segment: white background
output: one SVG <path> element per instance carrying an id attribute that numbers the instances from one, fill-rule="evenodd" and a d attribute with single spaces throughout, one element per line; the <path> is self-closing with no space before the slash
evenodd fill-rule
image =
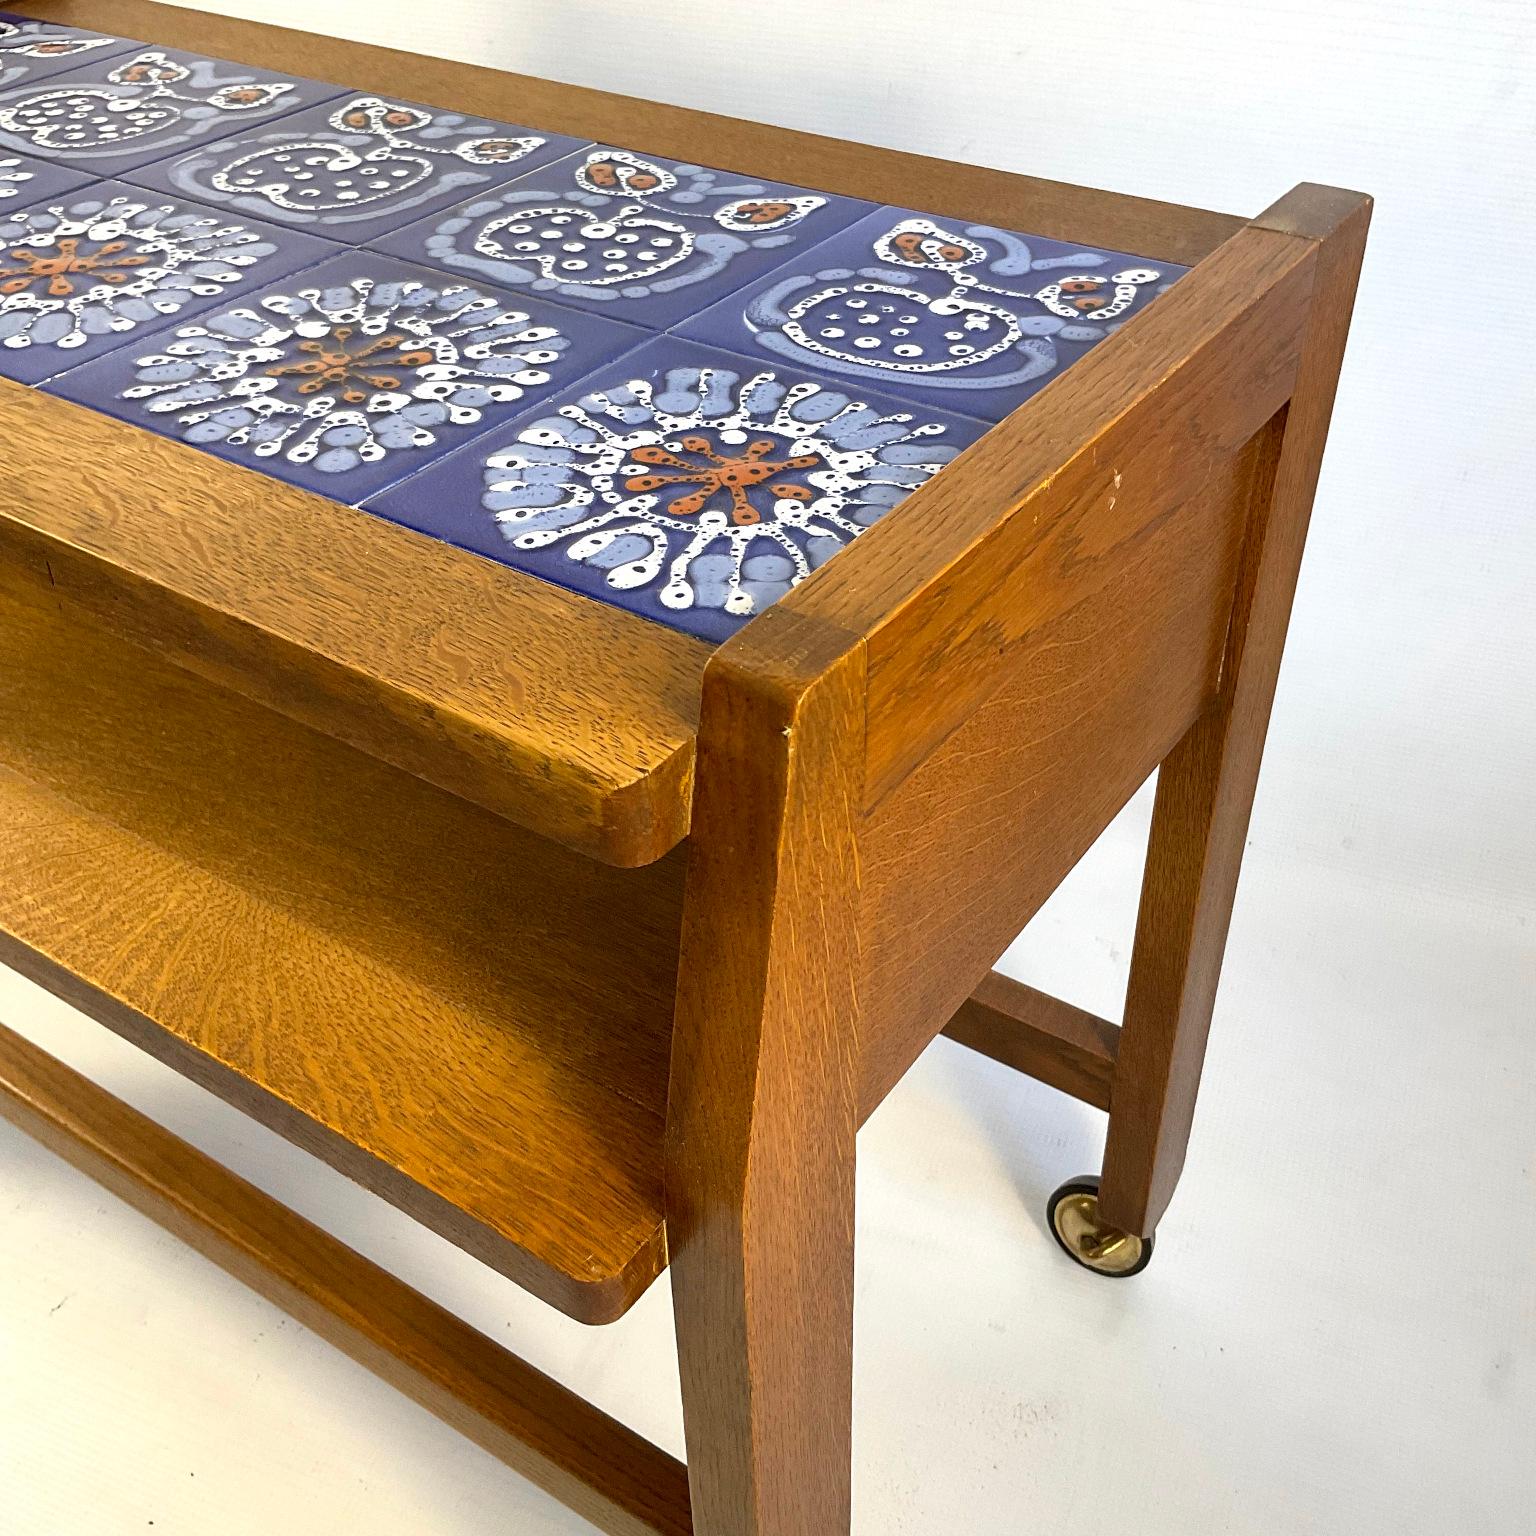
<path id="1" fill-rule="evenodd" d="M 1161 1 L 1157 6 L 780 0 L 771 5 L 495 0 L 227 0 L 204 6 L 959 159 L 1251 214 L 1302 178 L 1372 191 L 1378 212 L 1267 758 L 1189 1169 L 1146 1276 L 1119 1286 L 1074 1271 L 1052 1249 L 1039 1218 L 1049 1188 L 1099 1161 L 1102 1118 L 941 1041 L 880 1112 L 861 1141 L 857 1524 L 859 1533 L 1046 1531 L 1420 1536 L 1523 1527 L 1536 1503 L 1536 527 L 1531 488 L 1536 439 L 1536 24 L 1526 0 Z M 583 1531 L 585 1526 L 18 1135 L 0 1127 L 0 1531 L 6 1536 L 255 1536 L 259 1533 L 477 1536 Z M 673 1449 L 682 1449 L 666 1288 L 658 1285 L 624 1324 L 595 1333 L 566 1322 L 4 972 L 0 1013 Z M 1011 952 L 1008 969 L 1111 1014 L 1123 988 L 1147 800 L 1140 797 Z"/>

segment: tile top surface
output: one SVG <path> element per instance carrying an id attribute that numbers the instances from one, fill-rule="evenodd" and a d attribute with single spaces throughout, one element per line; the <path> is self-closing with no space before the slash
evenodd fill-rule
<path id="1" fill-rule="evenodd" d="M 87 175 L 46 162 L 15 154 L 0 147 L 0 217 L 24 204 L 64 193 L 72 188 L 85 185 L 90 179 Z"/>
<path id="2" fill-rule="evenodd" d="M 0 14 L 0 68 L 29 71 L 0 96 L 0 373 L 710 641 L 725 638 L 808 575 L 1182 275 L 1186 268 L 870 202 L 131 41 Z"/>
<path id="3" fill-rule="evenodd" d="M 390 98 L 367 95 L 345 95 L 325 106 L 296 114 L 276 125 L 203 146 L 135 176 L 150 185 L 355 245 L 398 231 L 406 223 L 583 146 L 583 141 Z"/>
<path id="4" fill-rule="evenodd" d="M 0 93 L 0 146 L 100 176 L 119 174 L 202 141 L 227 135 L 238 127 L 272 119 L 338 94 L 338 87 L 170 49 L 148 47 L 94 62 L 48 80 Z"/>
<path id="5" fill-rule="evenodd" d="M 724 640 L 937 472 L 986 429 L 983 424 L 771 363 L 764 365 L 666 335 L 368 503 L 371 511 L 708 640 Z"/>
<path id="6" fill-rule="evenodd" d="M 25 382 L 37 383 L 166 326 L 231 300 L 240 289 L 256 290 L 286 273 L 318 263 L 337 250 L 325 242 L 115 182 L 95 182 L 63 196 L 10 210 L 0 206 L 0 374 Z"/>
<path id="7" fill-rule="evenodd" d="M 854 380 L 990 420 L 999 420 L 1144 306 L 1187 268 L 901 209 L 885 208 L 676 329 L 692 338 Z"/>
<path id="8" fill-rule="evenodd" d="M 183 324 L 52 379 L 46 389 L 342 501 L 359 502 L 441 454 L 642 341 L 643 332 L 456 280 L 370 252 L 346 250 L 318 266 L 188 325 Z"/>
<path id="9" fill-rule="evenodd" d="M 870 213 L 872 204 L 608 147 L 593 147 L 411 226 L 378 242 L 379 248 L 509 287 L 525 288 L 577 306 L 665 330 Z"/>
<path id="10" fill-rule="evenodd" d="M 95 61 L 130 51 L 140 45 L 129 40 L 0 11 L 0 90 L 69 70 L 89 61 Z"/>

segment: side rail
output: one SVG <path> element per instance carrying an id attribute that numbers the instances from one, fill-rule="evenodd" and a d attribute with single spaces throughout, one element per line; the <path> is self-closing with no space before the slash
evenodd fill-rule
<path id="1" fill-rule="evenodd" d="M 1139 318 L 992 432 L 785 602 L 793 612 L 864 636 L 867 706 L 861 837 L 861 1114 L 870 1111 L 965 1001 L 989 967 L 1125 801 L 1172 750 L 1217 694 L 1244 543 L 1270 493 L 1301 361 L 1316 269 L 1316 243 L 1272 228 L 1245 226 Z"/>

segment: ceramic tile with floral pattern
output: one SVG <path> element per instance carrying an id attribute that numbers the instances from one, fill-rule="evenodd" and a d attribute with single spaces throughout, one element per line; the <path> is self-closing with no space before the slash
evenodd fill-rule
<path id="1" fill-rule="evenodd" d="M 233 298 L 242 289 L 257 290 L 277 278 L 335 255 L 335 245 L 116 182 L 95 182 L 62 198 L 0 212 L 0 375 L 36 383 Z"/>
<path id="2" fill-rule="evenodd" d="M 984 424 L 772 362 L 743 358 L 663 335 L 543 405 L 367 503 L 370 510 L 651 619 L 711 640 L 723 640 L 843 548 L 984 432 Z"/>
<path id="3" fill-rule="evenodd" d="M 262 292 L 54 378 L 44 388 L 339 500 L 357 502 L 584 375 L 597 364 L 628 350 L 643 337 L 628 327 L 478 285 L 470 285 L 371 252 L 348 251 Z"/>

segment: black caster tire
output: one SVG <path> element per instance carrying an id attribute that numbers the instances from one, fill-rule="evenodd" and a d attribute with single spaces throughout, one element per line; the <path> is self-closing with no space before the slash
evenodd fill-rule
<path id="1" fill-rule="evenodd" d="M 1154 1249 L 1154 1237 L 1134 1235 L 1103 1224 L 1097 1205 L 1101 1180 L 1095 1175 L 1085 1175 L 1065 1182 L 1051 1196 L 1047 1206 L 1047 1223 L 1059 1246 L 1074 1262 L 1100 1276 L 1123 1279 L 1139 1274 L 1149 1265 Z"/>

